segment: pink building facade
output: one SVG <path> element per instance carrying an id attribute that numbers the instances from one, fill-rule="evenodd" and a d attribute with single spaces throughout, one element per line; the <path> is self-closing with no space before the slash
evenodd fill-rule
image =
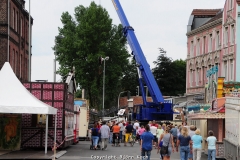
<path id="1" fill-rule="evenodd" d="M 223 9 L 195 9 L 193 10 L 189 19 L 187 35 L 187 61 L 186 74 L 187 72 L 186 81 L 186 92 L 187 100 L 191 100 L 200 95 L 205 96 L 206 91 L 206 87 L 209 83 L 213 81 L 217 82 L 218 77 L 225 77 L 225 81 L 240 81 L 240 75 L 238 79 L 237 67 L 238 69 L 237 63 L 240 63 L 237 58 L 237 44 L 236 46 L 237 38 L 237 26 L 236 22 L 238 10 L 238 4 L 236 0 L 226 0 L 225 4 Z M 217 68 L 219 70 L 211 75 L 212 78 L 210 82 L 207 76 L 207 72 L 213 68 Z"/>

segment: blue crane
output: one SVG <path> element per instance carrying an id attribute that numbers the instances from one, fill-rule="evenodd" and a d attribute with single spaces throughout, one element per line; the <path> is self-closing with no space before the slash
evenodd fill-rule
<path id="1" fill-rule="evenodd" d="M 131 27 L 127 19 L 119 1 L 120 0 L 112 0 L 113 4 L 118 15 L 123 26 L 123 32 L 129 44 L 132 51 L 133 58 L 135 59 L 137 66 L 138 73 L 139 79 L 139 85 L 141 90 L 143 102 L 143 104 L 137 105 L 134 112 L 135 113 L 133 118 L 141 121 L 146 120 L 172 120 L 173 111 L 172 110 L 172 104 L 170 103 L 164 103 L 164 99 L 156 81 L 151 71 L 150 66 L 147 62 L 143 52 L 135 35 L 133 27 Z M 148 88 L 150 94 L 152 98 L 153 102 L 147 102 L 146 95 L 144 89 L 144 87 L 145 83 Z"/>

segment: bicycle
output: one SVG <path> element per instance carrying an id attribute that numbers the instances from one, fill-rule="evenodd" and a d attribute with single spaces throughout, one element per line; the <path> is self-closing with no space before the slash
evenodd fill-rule
<path id="1" fill-rule="evenodd" d="M 128 141 L 126 141 L 126 143 L 130 143 L 131 146 L 133 146 L 135 142 L 136 136 L 131 133 L 131 135 L 130 133 L 128 137 Z M 126 145 L 127 144 L 123 145 L 126 146 Z"/>
<path id="2" fill-rule="evenodd" d="M 129 142 L 131 145 L 132 146 L 135 144 L 136 140 L 136 135 L 131 134 L 130 139 L 129 137 Z"/>

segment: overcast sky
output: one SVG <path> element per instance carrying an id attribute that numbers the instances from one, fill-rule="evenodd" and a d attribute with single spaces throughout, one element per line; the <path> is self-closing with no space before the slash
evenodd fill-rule
<path id="1" fill-rule="evenodd" d="M 163 48 L 167 51 L 167 55 L 173 59 L 185 59 L 187 54 L 187 39 L 186 34 L 189 17 L 193 9 L 216 9 L 224 7 L 225 0 L 120 0 L 121 4 L 130 24 L 134 29 L 139 42 L 148 62 L 152 68 L 154 67 L 153 63 L 159 55 L 159 51 L 158 48 Z M 58 36 L 58 27 L 62 27 L 62 24 L 60 20 L 62 13 L 67 11 L 73 16 L 75 7 L 81 5 L 88 7 L 93 0 L 31 0 L 31 16 L 34 18 L 32 36 L 32 81 L 39 80 L 47 80 L 52 83 L 53 79 L 53 64 L 54 54 L 52 48 L 54 45 L 54 39 L 57 34 Z M 119 25 L 120 21 L 111 1 L 113 0 L 94 0 L 96 4 L 101 4 L 106 9 L 113 20 L 113 24 Z M 26 0 L 25 10 L 29 10 L 29 0 Z M 60 80 L 60 76 L 57 76 L 57 80 Z"/>

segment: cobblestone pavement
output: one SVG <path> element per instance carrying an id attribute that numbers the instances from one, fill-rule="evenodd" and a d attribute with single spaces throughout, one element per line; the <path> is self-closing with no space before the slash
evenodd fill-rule
<path id="1" fill-rule="evenodd" d="M 67 151 L 67 153 L 63 155 L 63 156 L 58 159 L 63 160 L 81 160 L 98 159 L 102 158 L 107 159 L 107 158 L 103 158 L 107 156 L 108 156 L 108 160 L 109 159 L 140 159 L 140 147 L 137 143 L 132 147 L 129 145 L 126 147 L 123 146 L 123 142 L 120 147 L 112 147 L 109 143 L 107 150 L 90 150 L 90 142 L 88 141 L 80 141 L 78 144 L 74 145 L 71 146 L 66 149 Z M 155 160 L 159 159 L 160 160 L 160 157 L 158 153 L 157 155 L 157 149 L 154 149 L 151 153 L 151 159 Z M 178 160 L 180 159 L 179 152 L 177 153 L 173 153 L 171 156 L 171 160 Z M 207 160 L 207 156 L 203 154 L 201 158 L 201 160 Z M 112 157 L 112 158 L 109 157 L 113 156 Z"/>

